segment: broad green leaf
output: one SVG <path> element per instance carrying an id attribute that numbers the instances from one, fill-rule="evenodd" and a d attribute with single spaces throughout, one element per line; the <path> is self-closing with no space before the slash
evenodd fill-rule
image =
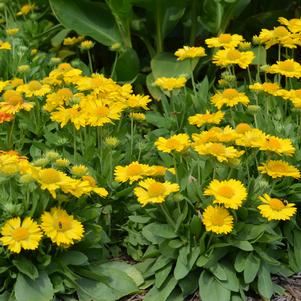
<path id="1" fill-rule="evenodd" d="M 214 274 L 214 276 L 220 280 L 224 281 L 227 280 L 227 276 L 224 269 L 222 265 L 218 263 L 215 264 L 208 268 L 210 269 L 209 270 Z"/>
<path id="2" fill-rule="evenodd" d="M 224 281 L 220 281 L 218 280 L 223 287 L 234 292 L 239 292 L 240 287 L 240 283 L 238 278 L 232 266 L 232 265 L 227 264 L 223 264 L 223 268 L 225 272 L 226 276 L 226 280 Z"/>
<path id="3" fill-rule="evenodd" d="M 140 68 L 139 58 L 135 50 L 131 48 L 127 48 L 126 50 L 121 52 L 116 63 L 115 70 L 113 74 L 113 78 L 117 77 L 116 78 L 117 81 L 122 83 L 125 82 L 131 82 L 135 80 L 139 72 Z"/>
<path id="4" fill-rule="evenodd" d="M 243 271 L 245 267 L 245 263 L 247 258 L 247 254 L 244 252 L 239 252 L 236 256 L 234 266 L 236 271 L 240 273 L 241 272 Z"/>
<path id="5" fill-rule="evenodd" d="M 154 286 L 145 296 L 143 300 L 146 301 L 156 301 L 160 300 L 161 301 L 165 301 L 169 296 L 172 292 L 176 286 L 177 282 L 175 278 L 174 277 L 170 277 L 162 288 L 163 289 L 158 289 Z"/>
<path id="6" fill-rule="evenodd" d="M 53 47 L 57 47 L 61 45 L 63 41 L 70 32 L 72 30 L 68 29 L 65 28 L 60 31 L 51 39 L 51 43 Z"/>
<path id="7" fill-rule="evenodd" d="M 164 268 L 160 270 L 155 273 L 155 287 L 159 289 L 162 285 L 169 275 L 173 266 L 171 265 L 173 264 L 170 264 L 164 267 Z"/>
<path id="8" fill-rule="evenodd" d="M 17 268 L 20 272 L 26 275 L 33 280 L 37 278 L 39 275 L 38 271 L 35 265 L 29 260 L 25 257 L 23 256 L 21 256 L 12 261 L 13 263 Z"/>
<path id="9" fill-rule="evenodd" d="M 255 278 L 259 270 L 260 266 L 260 260 L 257 256 L 252 253 L 250 253 L 247 258 L 245 262 L 244 273 L 244 279 L 245 283 L 251 283 Z"/>
<path id="10" fill-rule="evenodd" d="M 220 284 L 213 275 L 204 270 L 201 274 L 200 278 L 199 279 L 199 292 L 200 296 L 203 301 L 230 301 L 231 296 L 231 292 Z"/>
<path id="11" fill-rule="evenodd" d="M 58 258 L 64 265 L 75 265 L 73 266 L 82 265 L 87 265 L 88 263 L 88 257 L 84 254 L 82 252 L 76 251 L 67 251 Z"/>
<path id="12" fill-rule="evenodd" d="M 190 272 L 194 265 L 200 253 L 200 249 L 197 247 L 195 247 L 190 250 L 190 248 L 188 247 L 182 247 L 179 252 L 179 256 L 177 260 L 174 272 L 174 278 L 178 280 L 182 279 Z"/>
<path id="13" fill-rule="evenodd" d="M 247 251 L 253 251 L 253 247 L 250 242 L 246 241 L 238 240 L 240 241 L 231 241 L 232 245 L 242 250 Z"/>
<path id="14" fill-rule="evenodd" d="M 104 3 L 88 1 L 89 0 L 50 0 L 50 5 L 55 16 L 67 29 L 71 29 L 75 31 L 80 35 L 89 36 L 93 38 L 100 43 L 110 47 L 114 44 L 118 44 L 122 45 L 122 39 L 114 19 L 108 7 Z"/>
<path id="15" fill-rule="evenodd" d="M 270 299 L 272 296 L 274 291 L 270 273 L 267 269 L 264 264 L 262 264 L 258 274 L 258 281 L 257 285 L 260 295 L 267 299 Z"/>
<path id="16" fill-rule="evenodd" d="M 252 49 L 252 50 L 255 55 L 255 57 L 253 61 L 252 62 L 253 65 L 266 65 L 267 63 L 266 59 L 267 55 L 267 51 L 266 51 L 265 47 L 261 46 L 259 46 Z"/>
<path id="17" fill-rule="evenodd" d="M 178 61 L 177 60 L 176 56 L 170 53 L 161 53 L 157 55 L 151 60 L 151 66 L 154 79 L 156 79 L 160 77 L 174 77 L 183 76 L 190 77 L 191 72 L 194 68 L 196 65 L 197 61 L 193 60 L 192 66 L 190 60 Z"/>
<path id="18" fill-rule="evenodd" d="M 40 270 L 39 277 L 33 280 L 19 272 L 15 286 L 15 294 L 17 301 L 27 301 L 32 300 L 47 301 L 51 301 L 53 297 L 54 293 L 52 284 L 46 272 Z"/>

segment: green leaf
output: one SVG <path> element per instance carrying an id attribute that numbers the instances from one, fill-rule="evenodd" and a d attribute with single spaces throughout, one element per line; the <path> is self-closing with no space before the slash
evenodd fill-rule
<path id="1" fill-rule="evenodd" d="M 70 33 L 71 30 L 69 29 L 63 28 L 65 29 L 63 29 L 56 34 L 51 40 L 51 44 L 53 47 L 57 47 L 61 45 L 66 36 Z"/>
<path id="2" fill-rule="evenodd" d="M 13 263 L 17 268 L 20 272 L 26 275 L 33 280 L 37 278 L 39 275 L 38 271 L 35 265 L 29 260 L 25 257 L 23 256 L 21 256 L 12 261 Z"/>
<path id="3" fill-rule="evenodd" d="M 164 268 L 160 270 L 155 273 L 155 287 L 159 289 L 162 285 L 169 275 L 173 266 L 174 265 L 170 264 L 164 267 Z"/>
<path id="4" fill-rule="evenodd" d="M 253 65 L 266 65 L 267 63 L 266 59 L 267 53 L 266 48 L 262 46 L 259 46 L 252 49 L 252 50 L 255 55 L 255 57 L 253 61 L 252 62 Z"/>
<path id="5" fill-rule="evenodd" d="M 195 247 L 191 249 L 187 246 L 184 247 L 180 249 L 174 272 L 175 279 L 178 280 L 183 279 L 190 271 L 194 265 L 200 253 L 200 249 L 197 247 Z"/>
<path id="6" fill-rule="evenodd" d="M 17 301 L 27 301 L 31 300 L 48 301 L 52 300 L 54 293 L 52 284 L 46 272 L 40 270 L 39 277 L 33 280 L 19 272 L 15 286 L 15 294 Z"/>
<path id="7" fill-rule="evenodd" d="M 240 273 L 241 272 L 243 271 L 245 267 L 245 263 L 247 258 L 247 256 L 245 252 L 239 252 L 236 256 L 234 266 L 236 271 Z"/>
<path id="8" fill-rule="evenodd" d="M 274 291 L 273 288 L 273 284 L 271 278 L 270 273 L 265 266 L 266 265 L 261 265 L 261 267 L 258 274 L 258 281 L 257 285 L 260 295 L 267 299 L 270 299 L 272 296 Z"/>
<path id="9" fill-rule="evenodd" d="M 191 73 L 191 64 L 189 60 L 177 61 L 177 57 L 170 53 L 160 53 L 155 56 L 151 61 L 151 66 L 154 79 L 156 79 L 160 77 L 176 77 L 186 75 L 184 76 L 189 77 Z M 196 63 L 195 61 L 192 67 L 194 69 Z"/>
<path id="10" fill-rule="evenodd" d="M 236 247 L 242 250 L 247 251 L 253 251 L 254 249 L 250 242 L 246 241 L 241 241 L 241 240 L 239 241 L 231 241 L 231 244 Z"/>
<path id="11" fill-rule="evenodd" d="M 177 236 L 177 235 L 172 228 L 172 227 L 167 224 L 162 224 L 152 223 L 143 228 L 144 230 L 145 228 L 149 231 L 155 236 L 157 236 L 168 239 L 176 238 Z"/>
<path id="12" fill-rule="evenodd" d="M 117 43 L 122 45 L 122 39 L 114 19 L 108 7 L 103 3 L 95 2 L 84 0 L 50 0 L 50 5 L 55 16 L 66 28 L 74 30 L 80 35 L 89 36 L 93 38 L 100 43 L 109 46 Z"/>
<path id="13" fill-rule="evenodd" d="M 172 292 L 176 286 L 177 282 L 175 278 L 174 277 L 170 277 L 165 284 L 162 289 L 158 289 L 154 286 L 145 296 L 143 300 L 146 301 L 156 301 L 160 300 L 161 301 L 165 301 L 169 296 Z"/>
<path id="14" fill-rule="evenodd" d="M 201 274 L 200 278 L 199 279 L 199 292 L 200 296 L 203 301 L 230 301 L 231 296 L 231 292 L 220 284 L 213 275 L 204 270 Z"/>
<path id="15" fill-rule="evenodd" d="M 87 265 L 88 263 L 88 257 L 84 254 L 82 252 L 76 251 L 67 251 L 58 258 L 63 264 L 68 266 L 69 265 L 79 266 L 80 265 Z"/>
<path id="16" fill-rule="evenodd" d="M 220 280 L 224 281 L 227 280 L 227 276 L 224 269 L 222 265 L 218 263 L 215 264 L 208 268 L 210 269 L 209 270 L 214 274 L 214 276 Z"/>
<path id="17" fill-rule="evenodd" d="M 131 82 L 135 80 L 138 74 L 140 69 L 140 65 L 139 58 L 135 50 L 131 48 L 128 48 L 124 51 L 122 51 L 116 63 L 115 70 L 113 74 L 113 76 L 117 81 L 122 83 L 127 82 Z"/>
<path id="18" fill-rule="evenodd" d="M 202 225 L 200 217 L 196 215 L 195 214 L 191 220 L 190 225 L 191 234 L 197 236 L 198 238 L 199 234 L 200 236 L 201 230 Z"/>
<path id="19" fill-rule="evenodd" d="M 144 115 L 146 116 L 146 120 L 147 122 L 156 126 L 160 128 L 164 128 L 168 129 L 171 128 L 171 127 L 173 123 L 171 118 L 167 118 L 162 116 L 160 113 L 156 112 L 148 112 Z"/>
<path id="20" fill-rule="evenodd" d="M 255 278 L 259 270 L 261 261 L 259 258 L 252 253 L 250 253 L 247 258 L 245 262 L 244 273 L 244 279 L 245 283 L 252 283 Z"/>

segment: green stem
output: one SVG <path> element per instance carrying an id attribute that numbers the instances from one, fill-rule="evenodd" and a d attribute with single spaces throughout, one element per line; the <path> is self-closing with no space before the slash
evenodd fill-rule
<path id="1" fill-rule="evenodd" d="M 76 142 L 76 129 L 74 126 L 73 131 L 73 141 L 74 139 L 73 144 L 74 152 L 73 156 L 74 158 L 74 162 L 76 162 L 77 145 Z"/>
<path id="2" fill-rule="evenodd" d="M 159 53 L 163 52 L 163 44 L 162 27 L 161 9 L 161 4 L 157 5 L 156 18 L 156 43 L 157 53 Z"/>
<path id="3" fill-rule="evenodd" d="M 14 118 L 12 123 L 11 126 L 8 137 L 8 148 L 11 149 L 13 148 L 12 135 L 13 137 L 13 131 L 15 123 L 15 118 Z"/>
<path id="4" fill-rule="evenodd" d="M 173 157 L 173 161 L 176 175 L 176 180 L 178 184 L 180 184 L 179 179 L 177 166 L 176 157 L 174 153 L 172 153 Z"/>
<path id="5" fill-rule="evenodd" d="M 194 78 L 193 67 L 193 61 L 194 60 L 190 59 L 190 64 L 191 78 L 194 94 L 196 96 L 197 96 L 196 91 L 197 93 L 196 89 L 196 86 Z"/>
<path id="6" fill-rule="evenodd" d="M 175 223 L 170 215 L 168 210 L 165 204 L 166 203 L 161 203 L 160 206 L 164 215 L 165 215 L 167 221 L 169 225 L 173 227 L 175 230 L 176 228 L 176 223 Z"/>
<path id="7" fill-rule="evenodd" d="M 93 74 L 93 67 L 91 54 L 89 49 L 87 52 L 88 53 L 88 57 L 89 65 L 90 73 Z"/>
<path id="8" fill-rule="evenodd" d="M 134 133 L 134 121 L 132 115 L 131 118 L 131 125 L 130 140 L 130 159 L 132 160 L 133 147 Z"/>

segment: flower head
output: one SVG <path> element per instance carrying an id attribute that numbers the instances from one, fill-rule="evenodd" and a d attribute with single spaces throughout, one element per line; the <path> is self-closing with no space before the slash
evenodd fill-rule
<path id="1" fill-rule="evenodd" d="M 205 225 L 206 231 L 210 231 L 217 234 L 227 234 L 231 232 L 233 228 L 233 217 L 229 212 L 227 209 L 220 207 L 208 206 L 205 210 L 203 214 L 203 224 Z"/>
<path id="2" fill-rule="evenodd" d="M 182 46 L 184 47 L 179 49 L 175 52 L 175 56 L 179 57 L 176 59 L 178 60 L 184 60 L 188 58 L 194 58 L 206 56 L 205 49 L 202 47 L 198 47 Z"/>
<path id="3" fill-rule="evenodd" d="M 293 77 L 300 78 L 301 76 L 301 65 L 297 62 L 292 59 L 288 59 L 284 61 L 279 61 L 268 68 L 267 68 L 266 72 L 269 73 L 276 74 L 274 73 L 283 75 L 287 77 Z"/>
<path id="4" fill-rule="evenodd" d="M 212 202 L 219 204 L 223 204 L 226 208 L 237 209 L 241 207 L 242 203 L 247 197 L 247 191 L 244 185 L 238 180 L 233 179 L 221 181 L 215 179 L 215 180 L 211 181 L 207 189 L 205 190 L 204 195 L 214 196 L 215 200 Z"/>
<path id="5" fill-rule="evenodd" d="M 269 220 L 269 221 L 274 220 L 288 220 L 295 214 L 297 210 L 294 203 L 288 203 L 277 198 L 271 198 L 268 194 L 264 194 L 264 195 L 259 197 L 260 200 L 264 203 L 263 205 L 259 205 L 258 208 L 260 211 L 261 215 Z"/>
<path id="6" fill-rule="evenodd" d="M 178 135 L 174 135 L 169 138 L 160 137 L 156 140 L 155 145 L 159 151 L 161 151 L 167 153 L 171 153 L 172 151 L 181 152 L 185 151 L 190 145 L 189 136 L 186 134 L 176 134 Z"/>
<path id="7" fill-rule="evenodd" d="M 156 78 L 155 84 L 164 90 L 171 91 L 175 89 L 179 89 L 184 87 L 186 83 L 187 80 L 186 77 L 182 76 L 178 77 L 161 77 L 157 79 Z"/>
<path id="8" fill-rule="evenodd" d="M 246 106 L 249 102 L 249 98 L 243 92 L 239 92 L 235 89 L 231 88 L 227 88 L 229 89 L 226 89 L 222 92 L 218 92 L 214 95 L 211 97 L 211 101 L 219 110 L 224 105 L 230 107 L 232 107 L 240 103 Z"/>
<path id="9" fill-rule="evenodd" d="M 179 191 L 179 185 L 174 183 L 166 182 L 162 183 L 150 178 L 148 178 L 144 180 L 139 182 L 137 187 L 134 189 L 134 193 L 137 197 L 138 198 L 138 202 L 143 206 L 144 206 L 149 203 L 160 203 L 164 202 L 166 197 L 171 193 Z"/>
<path id="10" fill-rule="evenodd" d="M 125 182 L 129 181 L 131 185 L 132 183 L 141 179 L 145 176 L 148 175 L 150 166 L 146 164 L 141 164 L 137 161 L 135 161 L 126 166 L 116 166 L 114 172 L 115 176 L 115 180 L 118 182 Z"/>
<path id="11" fill-rule="evenodd" d="M 219 124 L 223 118 L 224 117 L 224 113 L 222 111 L 214 112 L 216 113 L 211 113 L 208 111 L 207 110 L 205 114 L 198 114 L 191 116 L 188 118 L 189 124 L 194 125 L 195 125 L 198 127 L 200 127 L 205 124 Z"/>
<path id="12" fill-rule="evenodd" d="M 258 167 L 258 169 L 261 173 L 266 174 L 274 178 L 282 177 L 287 176 L 292 177 L 298 179 L 300 178 L 300 172 L 297 168 L 293 166 L 288 164 L 287 162 L 280 160 L 269 160 L 269 161 Z"/>
<path id="13" fill-rule="evenodd" d="M 20 217 L 16 217 L 6 221 L 1 230 L 2 237 L 0 239 L 3 245 L 8 246 L 9 251 L 16 253 L 20 253 L 22 249 L 27 250 L 32 250 L 37 249 L 42 236 L 42 233 L 38 224 L 30 218 L 26 217 L 21 223 Z"/>
<path id="14" fill-rule="evenodd" d="M 69 246 L 73 244 L 76 240 L 80 240 L 83 237 L 84 231 L 83 225 L 77 220 L 73 218 L 73 216 L 68 214 L 65 210 L 58 208 L 52 208 L 50 212 L 44 212 L 41 217 L 41 227 L 44 232 L 46 236 L 50 238 L 52 242 L 56 243 L 59 246 Z"/>
<path id="15" fill-rule="evenodd" d="M 236 34 L 230 35 L 232 34 L 223 33 L 225 34 L 222 34 L 217 37 L 209 38 L 205 40 L 205 42 L 209 48 L 218 47 L 230 48 L 234 48 L 238 46 L 244 39 L 241 35 Z"/>

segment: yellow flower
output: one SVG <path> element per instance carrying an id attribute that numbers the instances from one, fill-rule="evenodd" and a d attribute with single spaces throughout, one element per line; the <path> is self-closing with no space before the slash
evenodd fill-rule
<path id="1" fill-rule="evenodd" d="M 247 191 L 244 185 L 238 180 L 233 179 L 221 181 L 215 179 L 211 181 L 208 187 L 204 192 L 204 195 L 209 195 L 215 198 L 213 202 L 219 204 L 223 204 L 226 208 L 237 209 L 241 207 L 242 203 L 247 197 Z"/>
<path id="2" fill-rule="evenodd" d="M 128 98 L 126 103 L 128 107 L 133 108 L 140 108 L 140 107 L 146 110 L 150 110 L 149 109 L 147 106 L 150 101 L 151 103 L 151 100 L 148 95 L 141 95 L 137 94 L 139 95 L 130 95 L 130 97 Z"/>
<path id="3" fill-rule="evenodd" d="M 280 24 L 287 26 L 288 29 L 293 33 L 300 33 L 301 31 L 301 18 L 297 19 L 298 18 L 295 18 L 288 20 L 287 19 L 283 17 L 279 17 L 278 20 Z"/>
<path id="4" fill-rule="evenodd" d="M 295 149 L 290 139 L 285 139 L 274 136 L 267 135 L 269 136 L 266 136 L 265 140 L 261 142 L 260 146 L 260 150 L 274 152 L 280 155 L 284 154 L 285 155 L 291 156 L 295 153 Z"/>
<path id="5" fill-rule="evenodd" d="M 229 89 L 226 89 L 222 92 L 218 92 L 214 95 L 211 97 L 211 101 L 219 110 L 224 105 L 229 106 L 227 107 L 232 107 L 240 103 L 246 105 L 249 103 L 249 98 L 243 92 L 239 92 L 235 89 L 231 88 L 227 88 Z"/>
<path id="6" fill-rule="evenodd" d="M 208 206 L 205 210 L 203 214 L 203 224 L 205 225 L 206 231 L 210 231 L 217 234 L 227 234 L 231 232 L 233 228 L 233 217 L 229 212 L 227 209 L 220 207 Z"/>
<path id="7" fill-rule="evenodd" d="M 49 237 L 53 243 L 57 244 L 58 246 L 62 246 L 67 247 L 73 244 L 75 240 L 79 240 L 83 237 L 84 231 L 83 225 L 71 215 L 68 215 L 66 211 L 62 209 L 58 208 L 52 208 L 50 212 L 44 212 L 41 217 L 41 227 L 47 237 Z"/>
<path id="8" fill-rule="evenodd" d="M 6 34 L 10 36 L 17 34 L 19 32 L 19 28 L 9 28 L 5 30 Z"/>
<path id="9" fill-rule="evenodd" d="M 25 103 L 21 94 L 18 92 L 14 90 L 6 90 L 2 96 L 3 100 L 0 104 L 0 110 L 5 113 L 15 114 L 16 113 L 23 109 L 27 111 L 29 111 L 33 108 L 33 104 L 31 103 Z"/>
<path id="10" fill-rule="evenodd" d="M 145 120 L 146 118 L 145 119 L 145 114 L 141 113 L 131 112 L 129 115 L 129 117 L 134 119 L 137 120 Z"/>
<path id="11" fill-rule="evenodd" d="M 161 151 L 167 153 L 171 153 L 172 151 L 181 152 L 185 151 L 190 145 L 189 136 L 186 134 L 177 134 L 177 135 L 170 136 L 172 137 L 165 139 L 167 138 L 160 137 L 156 140 L 155 145 L 159 151 Z"/>
<path id="12" fill-rule="evenodd" d="M 292 59 L 288 59 L 284 61 L 279 61 L 268 68 L 267 68 L 266 72 L 269 73 L 275 74 L 275 73 L 283 75 L 287 77 L 293 77 L 300 78 L 301 76 L 301 65 L 297 62 Z"/>
<path id="13" fill-rule="evenodd" d="M 81 42 L 80 47 L 82 50 L 88 50 L 94 47 L 94 42 L 93 42 L 90 40 L 85 40 Z"/>
<path id="14" fill-rule="evenodd" d="M 14 117 L 14 115 L 7 113 L 1 112 L 0 110 L 0 124 L 2 124 L 2 123 L 11 121 Z"/>
<path id="15" fill-rule="evenodd" d="M 55 162 L 56 165 L 60 167 L 68 167 L 70 163 L 71 162 L 67 159 L 61 158 L 59 160 L 58 158 Z"/>
<path id="16" fill-rule="evenodd" d="M 23 5 L 20 10 L 17 14 L 17 16 L 23 15 L 24 16 L 28 14 L 36 8 L 36 4 L 33 3 L 33 4 L 28 3 L 28 4 Z"/>
<path id="17" fill-rule="evenodd" d="M 287 162 L 280 160 L 269 160 L 269 161 L 258 167 L 258 169 L 261 173 L 266 174 L 267 174 L 273 178 L 276 178 L 285 176 L 292 177 L 298 179 L 300 178 L 300 172 L 297 168 L 293 166 L 288 164 Z"/>
<path id="18" fill-rule="evenodd" d="M 28 84 L 21 85 L 17 87 L 16 91 L 18 92 L 25 93 L 26 97 L 39 96 L 43 96 L 47 94 L 51 91 L 51 89 L 49 85 L 45 84 L 42 85 L 39 81 L 35 80 L 31 80 Z"/>
<path id="19" fill-rule="evenodd" d="M 0 40 L 0 50 L 11 50 L 11 44 L 8 42 L 7 42 Z"/>
<path id="20" fill-rule="evenodd" d="M 178 76 L 180 77 L 161 77 L 156 79 L 155 84 L 164 90 L 171 91 L 175 89 L 179 89 L 184 87 L 186 83 L 187 79 L 183 76 Z"/>
<path id="21" fill-rule="evenodd" d="M 263 91 L 272 95 L 277 96 L 277 92 L 281 89 L 280 85 L 277 83 L 263 82 L 265 83 L 255 83 L 249 86 L 250 89 L 256 91 Z"/>
<path id="22" fill-rule="evenodd" d="M 179 191 L 179 185 L 174 183 L 166 182 L 162 183 L 150 178 L 148 178 L 143 181 L 138 182 L 138 187 L 134 188 L 134 193 L 137 197 L 139 203 L 143 206 L 147 205 L 149 203 L 162 203 L 164 202 L 166 197 L 172 193 L 175 192 Z"/>
<path id="23" fill-rule="evenodd" d="M 38 49 L 37 48 L 33 48 L 32 50 L 31 48 L 31 55 L 33 56 L 37 54 L 38 53 Z"/>
<path id="24" fill-rule="evenodd" d="M 222 131 L 222 129 L 217 127 L 213 127 L 207 131 L 202 131 L 201 133 L 197 134 L 196 133 L 192 134 L 192 138 L 194 142 L 192 143 L 192 147 L 208 142 L 217 142 L 219 136 Z"/>
<path id="25" fill-rule="evenodd" d="M 72 99 L 73 95 L 72 91 L 68 88 L 63 88 L 61 89 L 60 89 L 54 93 L 48 94 L 47 96 L 45 105 L 43 107 L 47 112 L 51 112 L 57 108 L 66 104 Z"/>
<path id="26" fill-rule="evenodd" d="M 213 55 L 212 61 L 213 59 L 213 63 L 217 65 L 217 66 L 226 67 L 233 64 L 238 64 L 242 69 L 246 69 L 248 65 L 250 65 L 255 57 L 254 53 L 251 51 L 240 52 L 239 50 L 231 48 L 227 49 L 219 50 Z"/>
<path id="27" fill-rule="evenodd" d="M 84 40 L 84 37 L 82 36 L 77 36 L 79 37 L 74 37 L 70 38 L 70 37 L 64 39 L 63 44 L 63 45 L 67 46 L 71 46 L 76 44 Z"/>
<path id="28" fill-rule="evenodd" d="M 97 187 L 96 182 L 96 181 L 92 176 L 88 175 L 83 175 L 81 179 L 84 181 L 88 182 L 91 187 L 91 191 L 92 191 L 102 197 L 106 197 L 108 195 L 108 191 L 104 188 L 100 187 Z"/>
<path id="29" fill-rule="evenodd" d="M 20 253 L 22 249 L 27 250 L 33 250 L 37 249 L 42 236 L 42 233 L 38 224 L 30 218 L 26 217 L 22 223 L 20 217 L 16 217 L 6 221 L 1 230 L 1 236 L 0 240 L 3 245 L 8 246 L 9 251 L 16 253 Z"/>
<path id="30" fill-rule="evenodd" d="M 188 118 L 189 124 L 194 125 L 195 125 L 198 127 L 200 127 L 205 124 L 219 124 L 223 118 L 224 117 L 224 113 L 220 111 L 213 113 L 211 113 L 208 111 L 207 110 L 205 114 L 198 114 L 191 116 Z"/>
<path id="31" fill-rule="evenodd" d="M 244 151 L 239 151 L 235 149 L 235 148 L 231 146 L 227 147 L 221 143 L 217 143 L 207 142 L 209 143 L 199 144 L 195 144 L 193 147 L 196 152 L 201 155 L 211 155 L 215 157 L 219 162 L 229 161 L 231 159 L 239 158 L 243 153 L 244 155 Z"/>
<path id="32" fill-rule="evenodd" d="M 166 167 L 158 165 L 153 165 L 149 167 L 149 170 L 147 176 L 164 176 L 166 172 L 168 169 Z"/>
<path id="33" fill-rule="evenodd" d="M 234 48 L 238 46 L 240 43 L 244 41 L 244 38 L 240 35 L 235 34 L 233 35 L 225 33 L 226 34 L 222 34 L 217 37 L 211 38 L 206 39 L 205 42 L 209 48 L 218 47 L 230 48 Z"/>
<path id="34" fill-rule="evenodd" d="M 107 146 L 116 147 L 119 143 L 119 141 L 117 137 L 109 136 L 105 138 L 105 144 L 109 145 Z"/>
<path id="35" fill-rule="evenodd" d="M 73 167 L 72 165 L 71 172 L 72 174 L 77 176 L 80 177 L 84 175 L 87 175 L 88 173 L 88 168 L 86 166 L 82 165 L 74 165 Z"/>
<path id="36" fill-rule="evenodd" d="M 235 131 L 239 134 L 243 134 L 247 132 L 248 131 L 252 130 L 252 128 L 249 124 L 245 123 L 240 123 L 236 125 Z"/>
<path id="37" fill-rule="evenodd" d="M 114 172 L 115 176 L 115 180 L 118 182 L 125 182 L 129 181 L 131 185 L 132 183 L 141 179 L 145 176 L 149 174 L 149 172 L 150 166 L 146 164 L 141 164 L 137 161 L 135 161 L 126 166 L 116 166 Z"/>
<path id="38" fill-rule="evenodd" d="M 268 221 L 277 220 L 288 220 L 295 214 L 297 210 L 294 203 L 287 203 L 286 201 L 282 201 L 279 199 L 275 198 L 271 198 L 268 194 L 264 194 L 264 195 L 259 197 L 259 198 L 264 204 L 257 207 L 259 209 L 262 216 L 268 219 Z"/>
<path id="39" fill-rule="evenodd" d="M 241 146 L 252 147 L 254 148 L 259 147 L 265 142 L 266 138 L 266 134 L 261 131 L 261 130 L 255 128 L 253 129 L 247 130 L 247 129 L 236 139 L 235 144 Z"/>
<path id="40" fill-rule="evenodd" d="M 205 49 L 202 47 L 198 47 L 182 46 L 184 47 L 179 49 L 175 52 L 175 56 L 179 57 L 176 59 L 179 60 L 184 60 L 188 58 L 193 58 L 202 57 L 206 56 Z"/>
<path id="41" fill-rule="evenodd" d="M 21 73 L 25 73 L 30 70 L 30 66 L 26 64 L 24 65 L 20 65 L 17 67 L 17 71 Z"/>

